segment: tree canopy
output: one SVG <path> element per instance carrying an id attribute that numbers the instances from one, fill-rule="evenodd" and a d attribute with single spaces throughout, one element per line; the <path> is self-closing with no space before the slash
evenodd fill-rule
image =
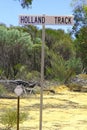
<path id="1" fill-rule="evenodd" d="M 87 73 L 87 35 L 87 8 L 86 3 L 84 4 L 85 0 L 73 0 L 75 4 L 73 4 L 73 10 L 75 25 L 74 23 L 73 30 L 73 31 L 75 35 L 74 39 L 68 31 L 67 34 L 64 30 L 60 29 L 58 30 L 46 28 L 45 31 L 45 66 L 44 64 L 45 79 L 51 79 L 57 80 L 62 82 L 66 82 L 72 75 L 75 75 L 81 73 L 85 68 L 85 73 Z M 34 78 L 40 77 L 41 65 L 41 59 L 42 33 L 42 29 L 38 29 L 38 28 L 32 25 L 17 27 L 12 26 L 8 27 L 7 28 L 5 24 L 0 24 L 0 76 L 3 77 L 11 79 L 14 78 L 14 79 L 18 78 L 22 79 L 27 80 L 33 77 Z M 19 1 L 22 7 L 25 8 L 29 8 L 30 5 L 32 5 L 33 0 L 16 0 Z"/>
<path id="2" fill-rule="evenodd" d="M 75 35 L 75 39 L 74 43 L 75 42 L 77 57 L 80 57 L 83 65 L 83 71 L 84 69 L 87 74 L 87 66 L 86 68 L 87 64 L 87 0 L 72 0 L 73 4 L 73 11 L 74 19 L 75 23 L 73 27 L 73 31 Z"/>
<path id="3" fill-rule="evenodd" d="M 32 6 L 32 1 L 34 0 L 16 0 L 19 1 L 22 7 L 25 8 L 29 8 L 30 6 L 31 4 Z"/>
<path id="4" fill-rule="evenodd" d="M 84 26 L 87 26 L 87 0 L 72 0 L 73 13 L 74 17 L 74 23 L 73 30 L 74 34 L 77 34 L 80 28 Z"/>

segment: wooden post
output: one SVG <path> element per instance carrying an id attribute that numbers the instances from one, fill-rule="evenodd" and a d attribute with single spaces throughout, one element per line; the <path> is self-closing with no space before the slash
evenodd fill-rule
<path id="1" fill-rule="evenodd" d="M 19 130 L 19 115 L 20 103 L 20 96 L 18 96 L 17 99 L 17 130 Z"/>
<path id="2" fill-rule="evenodd" d="M 39 119 L 40 123 L 39 126 L 39 130 L 42 130 L 42 116 L 43 112 L 42 114 L 43 108 L 43 90 L 44 76 L 44 54 L 45 40 L 45 24 L 43 24 L 42 27 L 42 46 L 41 59 L 41 85 L 40 98 L 40 121 Z M 44 14 L 43 16 L 45 16 Z"/>

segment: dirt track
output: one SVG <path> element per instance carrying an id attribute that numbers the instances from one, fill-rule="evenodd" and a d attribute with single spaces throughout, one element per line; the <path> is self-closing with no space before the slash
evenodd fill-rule
<path id="1" fill-rule="evenodd" d="M 43 130 L 87 130 L 87 93 L 80 93 L 74 92 L 64 91 L 56 94 L 51 94 L 47 95 L 47 94 L 44 95 L 43 106 Z M 26 121 L 22 124 L 20 124 L 20 129 L 23 130 L 39 130 L 39 105 L 40 99 L 39 101 L 39 96 L 31 96 L 30 98 L 26 99 L 21 99 L 20 104 L 20 111 L 26 111 L 29 115 L 29 117 L 27 121 Z M 4 99 L 0 99 L 0 111 L 3 112 L 5 111 L 6 107 L 9 108 L 16 108 L 16 101 L 15 99 L 11 100 Z M 15 126 L 15 128 L 14 130 L 17 128 Z"/>

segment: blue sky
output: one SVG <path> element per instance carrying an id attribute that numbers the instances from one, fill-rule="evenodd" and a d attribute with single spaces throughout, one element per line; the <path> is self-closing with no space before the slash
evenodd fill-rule
<path id="1" fill-rule="evenodd" d="M 9 25 L 17 26 L 19 25 L 18 18 L 19 15 L 21 14 L 36 15 L 43 15 L 41 14 L 52 15 L 52 16 L 55 15 L 60 16 L 60 15 L 64 16 L 62 15 L 66 16 L 64 15 L 68 16 L 66 15 L 72 15 L 72 9 L 70 5 L 70 4 L 72 0 L 33 0 L 33 3 L 30 9 L 24 9 L 21 7 L 19 2 L 17 1 L 19 0 L 0 0 L 0 23 L 3 23 L 7 25 L 5 26 L 11 26 Z M 65 30 L 66 31 L 67 29 L 71 29 L 73 27 L 71 26 L 63 26 L 65 25 L 59 26 L 59 25 L 57 26 L 46 26 L 48 27 L 56 29 L 60 29 L 60 28 Z"/>

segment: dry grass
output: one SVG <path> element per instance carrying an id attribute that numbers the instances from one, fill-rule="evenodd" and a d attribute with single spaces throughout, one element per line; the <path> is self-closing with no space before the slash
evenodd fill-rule
<path id="1" fill-rule="evenodd" d="M 87 80 L 87 74 L 79 74 L 78 76 L 79 78 Z"/>
<path id="2" fill-rule="evenodd" d="M 87 130 L 87 93 L 82 93 L 70 92 L 65 86 L 61 86 L 61 87 L 55 89 L 56 93 L 57 94 L 44 94 L 43 97 L 43 130 Z M 29 98 L 25 99 L 21 99 L 20 102 L 20 111 L 26 111 L 28 115 L 28 119 L 22 124 L 20 124 L 20 130 L 39 130 L 39 116 L 40 96 L 38 95 L 31 95 Z M 0 99 L 0 114 L 4 112 L 7 108 L 15 108 L 16 110 L 17 104 L 17 100 L 15 99 Z M 1 128 L 3 127 L 0 123 Z M 16 130 L 16 127 L 13 129 Z"/>

